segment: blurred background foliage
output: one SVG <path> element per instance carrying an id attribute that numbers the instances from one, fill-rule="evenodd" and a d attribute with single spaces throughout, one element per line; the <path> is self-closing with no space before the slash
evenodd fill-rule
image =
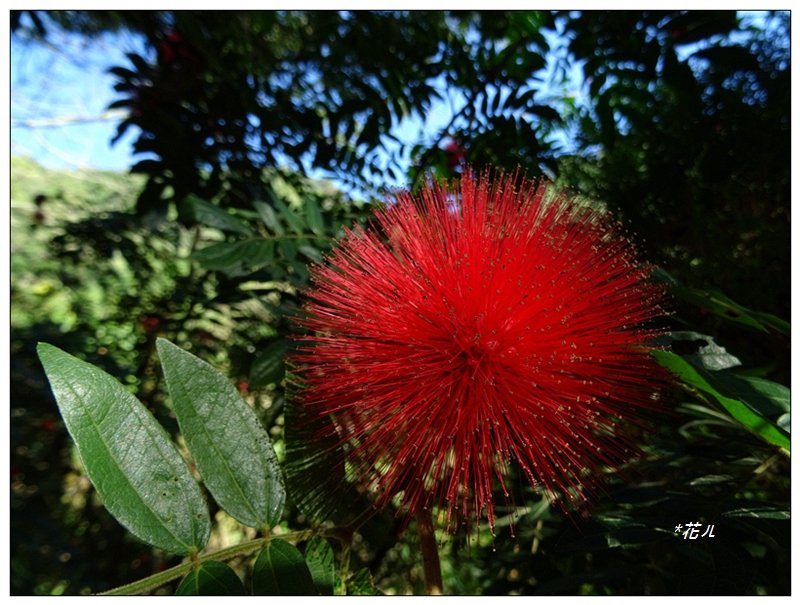
<path id="1" fill-rule="evenodd" d="M 451 593 L 474 594 L 789 594 L 789 460 L 779 449 L 727 414 L 720 396 L 736 397 L 788 430 L 789 330 L 790 89 L 788 12 L 745 17 L 732 12 L 232 12 L 12 11 L 12 35 L 41 45 L 56 27 L 91 38 L 125 29 L 146 39 L 149 51 L 113 68 L 122 118 L 118 132 L 136 131 L 139 158 L 129 174 L 48 172 L 29 160 L 14 157 L 11 167 L 11 581 L 14 594 L 69 594 L 105 590 L 175 563 L 134 540 L 103 510 L 81 471 L 35 355 L 36 342 L 47 341 L 102 367 L 121 380 L 174 432 L 154 351 L 155 338 L 162 335 L 226 371 L 264 421 L 284 457 L 284 362 L 309 263 L 318 261 L 344 228 L 365 220 L 388 184 L 418 188 L 426 178 L 453 178 L 466 163 L 543 175 L 603 203 L 621 218 L 674 295 L 673 328 L 684 333 L 672 348 L 714 379 L 712 392 L 685 384 L 667 399 L 667 420 L 656 417 L 643 460 L 609 479 L 608 492 L 592 513 L 566 518 L 521 481 L 496 535 L 463 532 L 442 542 L 444 584 Z M 415 532 L 402 532 L 391 511 L 374 517 L 354 537 L 351 566 L 365 589 L 392 593 L 423 592 Z M 448 106 L 447 123 L 410 141 L 397 133 L 407 119 L 424 119 Z M 693 520 L 716 525 L 716 538 L 688 542 L 672 530 Z M 284 519 L 284 528 L 303 528 L 309 523 L 301 485 Z M 214 544 L 223 545 L 247 533 L 220 511 Z"/>

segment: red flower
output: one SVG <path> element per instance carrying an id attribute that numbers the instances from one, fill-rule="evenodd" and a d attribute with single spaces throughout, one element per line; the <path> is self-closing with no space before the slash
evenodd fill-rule
<path id="1" fill-rule="evenodd" d="M 402 491 L 401 501 L 411 509 L 436 504 L 447 509 L 447 525 L 484 512 L 493 525 L 493 486 L 507 495 L 506 475 L 513 460 L 531 484 L 545 488 L 553 499 L 583 500 L 590 495 L 603 466 L 620 466 L 636 449 L 619 429 L 621 419 L 636 422 L 639 410 L 652 407 L 662 373 L 649 355 L 651 339 L 661 333 L 649 324 L 664 314 L 662 289 L 646 281 L 651 269 L 637 263 L 635 249 L 606 214 L 562 195 L 549 185 L 515 178 L 477 178 L 468 173 L 461 179 L 460 192 L 429 185 L 417 199 L 405 193 L 377 212 L 372 228 L 349 230 L 323 266 L 314 267 L 303 326 L 314 333 L 303 340 L 296 360 L 303 389 L 299 403 L 312 415 L 331 417 L 343 442 L 349 443 L 350 462 L 362 478 L 371 480 L 381 505 Z"/>
<path id="2" fill-rule="evenodd" d="M 452 171 L 464 164 L 466 160 L 466 152 L 456 140 L 452 140 L 445 145 L 444 149 L 446 156 L 448 169 Z"/>

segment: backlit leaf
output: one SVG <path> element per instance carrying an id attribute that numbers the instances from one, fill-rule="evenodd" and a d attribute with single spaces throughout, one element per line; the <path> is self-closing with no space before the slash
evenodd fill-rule
<path id="1" fill-rule="evenodd" d="M 285 231 L 283 226 L 279 220 L 276 213 L 272 207 L 263 202 L 254 202 L 254 206 L 259 216 L 266 227 L 273 233 L 277 235 L 284 235 Z"/>
<path id="2" fill-rule="evenodd" d="M 333 550 L 329 543 L 321 537 L 316 536 L 306 545 L 305 552 L 305 559 L 314 582 L 320 594 L 327 595 L 333 594 L 333 590 L 336 579 L 336 570 Z"/>

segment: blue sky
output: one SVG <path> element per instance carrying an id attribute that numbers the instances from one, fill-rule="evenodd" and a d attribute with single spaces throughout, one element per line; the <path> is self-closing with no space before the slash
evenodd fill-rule
<path id="1" fill-rule="evenodd" d="M 124 171 L 134 163 L 131 146 L 137 135 L 136 129 L 130 129 L 124 138 L 113 146 L 109 145 L 122 115 L 106 112 L 107 105 L 117 98 L 113 89 L 115 78 L 107 72 L 114 65 L 128 66 L 127 52 L 144 53 L 144 46 L 141 40 L 129 34 L 117 36 L 107 35 L 98 40 L 86 41 L 82 37 L 61 32 L 54 26 L 49 32 L 49 44 L 29 43 L 13 35 L 11 40 L 11 155 L 31 157 L 48 168 L 67 170 L 86 168 Z M 451 99 L 434 108 L 424 121 L 418 118 L 404 120 L 394 133 L 411 146 L 425 139 L 433 139 L 465 101 L 464 97 L 451 95 Z"/>
<path id="2" fill-rule="evenodd" d="M 122 139 L 111 147 L 110 143 L 123 112 L 107 112 L 108 105 L 118 97 L 113 89 L 115 78 L 107 72 L 111 66 L 129 66 L 128 52 L 145 53 L 141 40 L 129 34 L 117 36 L 107 35 L 98 40 L 90 41 L 53 29 L 49 45 L 30 43 L 15 36 L 11 37 L 11 155 L 31 157 L 48 168 L 67 170 L 87 168 L 124 171 L 134 163 L 131 146 L 139 132 L 131 128 Z M 443 107 L 432 113 L 426 126 L 419 120 L 407 120 L 397 132 L 401 138 L 416 141 L 424 130 L 432 131 L 443 126 L 449 118 L 449 111 Z"/>
<path id="3" fill-rule="evenodd" d="M 124 53 L 142 49 L 142 43 L 132 36 L 107 36 L 87 43 L 78 36 L 56 33 L 48 45 L 27 43 L 11 36 L 11 152 L 13 156 L 27 156 L 50 168 L 70 170 L 84 168 L 126 170 L 131 164 L 131 142 L 136 137 L 133 131 L 112 147 L 108 144 L 116 131 L 119 116 L 105 115 L 108 104 L 116 98 L 113 89 L 114 78 L 106 71 L 111 66 L 129 64 Z"/>
<path id="4" fill-rule="evenodd" d="M 48 168 L 71 170 L 86 168 L 125 171 L 134 163 L 131 145 L 137 134 L 133 128 L 114 146 L 109 145 L 121 117 L 121 113 L 109 114 L 105 108 L 117 98 L 113 88 L 115 79 L 106 70 L 115 65 L 128 66 L 127 52 L 144 53 L 144 43 L 132 34 L 108 35 L 87 42 L 80 36 L 63 33 L 52 27 L 47 44 L 30 44 L 12 35 L 10 42 L 11 155 L 31 157 Z M 463 102 L 464 98 L 454 98 L 431 111 L 424 124 L 420 119 L 404 120 L 396 134 L 412 144 L 439 131 Z M 572 94 L 581 94 L 577 70 L 573 75 Z"/>

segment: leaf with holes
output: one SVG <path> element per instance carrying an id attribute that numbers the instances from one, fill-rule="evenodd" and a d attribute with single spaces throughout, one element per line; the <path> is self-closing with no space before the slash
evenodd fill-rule
<path id="1" fill-rule="evenodd" d="M 702 367 L 708 370 L 722 370 L 742 365 L 741 361 L 736 357 L 727 352 L 725 348 L 717 344 L 713 337 L 691 331 L 676 331 L 669 334 L 672 341 L 683 341 L 697 343 L 697 348 L 695 353 L 684 355 L 684 358 L 697 366 Z"/>

